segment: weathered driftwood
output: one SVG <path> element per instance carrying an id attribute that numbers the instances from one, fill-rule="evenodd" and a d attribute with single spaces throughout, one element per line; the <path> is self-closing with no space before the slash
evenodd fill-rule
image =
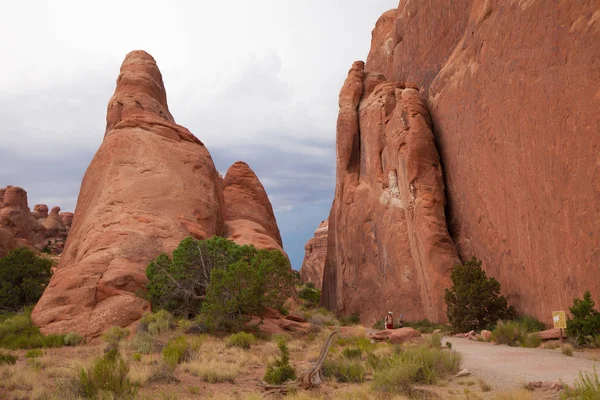
<path id="1" fill-rule="evenodd" d="M 328 337 L 321 350 L 319 357 L 310 369 L 301 375 L 293 382 L 281 385 L 270 385 L 260 381 L 259 385 L 265 389 L 264 397 L 285 394 L 301 389 L 307 390 L 317 388 L 322 384 L 320 373 L 321 368 L 331 346 L 334 337 L 339 331 L 335 329 Z"/>

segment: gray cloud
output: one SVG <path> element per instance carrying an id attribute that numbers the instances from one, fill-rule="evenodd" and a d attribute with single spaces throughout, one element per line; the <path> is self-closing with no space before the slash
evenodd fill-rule
<path id="1" fill-rule="evenodd" d="M 0 186 L 11 184 L 22 186 L 28 191 L 30 204 L 60 205 L 66 211 L 74 208 L 82 177 L 101 141 L 105 127 L 106 105 L 113 92 L 121 61 L 128 51 L 140 48 L 147 50 L 155 57 L 162 71 L 171 111 L 178 123 L 188 128 L 207 145 L 219 170 L 224 173 L 235 160 L 247 161 L 263 183 L 274 207 L 286 249 L 296 269 L 301 265 L 305 244 L 321 221 L 327 218 L 335 184 L 335 128 L 339 90 L 353 61 L 366 58 L 370 43 L 370 32 L 381 13 L 397 5 L 398 0 L 376 0 L 368 2 L 356 0 L 307 0 L 301 3 L 281 0 L 200 2 L 186 1 L 166 4 L 157 0 L 86 2 L 67 0 L 42 4 L 33 8 L 21 1 L 3 4 L 4 23 L 0 27 L 0 35 L 15 38 L 0 42 L 0 53 L 4 55 L 0 80 Z"/>

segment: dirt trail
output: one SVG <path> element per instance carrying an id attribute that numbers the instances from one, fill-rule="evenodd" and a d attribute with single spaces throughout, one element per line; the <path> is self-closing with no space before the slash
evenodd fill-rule
<path id="1" fill-rule="evenodd" d="M 445 337 L 441 343 L 445 344 L 449 340 L 452 344 L 452 349 L 460 352 L 463 356 L 463 368 L 467 369 L 475 376 L 483 379 L 495 389 L 509 389 L 521 387 L 525 383 L 532 381 L 546 381 L 557 382 L 561 381 L 571 386 L 578 376 L 579 371 L 593 372 L 595 364 L 600 373 L 600 362 L 577 356 L 571 357 L 563 355 L 560 350 L 518 348 L 473 341 L 454 337 Z"/>

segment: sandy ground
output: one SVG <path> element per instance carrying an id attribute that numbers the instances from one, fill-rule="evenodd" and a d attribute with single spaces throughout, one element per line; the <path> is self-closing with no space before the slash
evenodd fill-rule
<path id="1" fill-rule="evenodd" d="M 600 372 L 600 362 L 577 356 L 570 357 L 562 354 L 560 349 L 551 350 L 547 349 L 533 349 L 504 346 L 453 337 L 443 339 L 442 343 L 451 342 L 453 350 L 460 352 L 463 356 L 463 368 L 467 369 L 474 375 L 483 379 L 497 389 L 509 389 L 521 387 L 528 382 L 537 381 L 563 382 L 572 386 L 580 371 L 594 372 L 594 365 Z"/>

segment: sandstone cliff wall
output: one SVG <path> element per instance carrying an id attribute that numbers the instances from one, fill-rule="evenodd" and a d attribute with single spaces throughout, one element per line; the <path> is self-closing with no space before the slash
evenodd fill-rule
<path id="1" fill-rule="evenodd" d="M 597 277 L 600 264 L 600 77 L 600 1 L 512 0 L 459 0 L 450 2 L 401 0 L 398 9 L 386 12 L 377 23 L 366 65 L 366 71 L 383 74 L 388 80 L 415 82 L 430 111 L 435 136 L 443 167 L 447 193 L 449 230 L 462 259 L 474 255 L 483 260 L 484 269 L 501 282 L 503 291 L 519 311 L 550 322 L 551 310 L 566 310 L 574 298 L 590 288 L 595 299 L 600 301 L 600 281 Z"/>

